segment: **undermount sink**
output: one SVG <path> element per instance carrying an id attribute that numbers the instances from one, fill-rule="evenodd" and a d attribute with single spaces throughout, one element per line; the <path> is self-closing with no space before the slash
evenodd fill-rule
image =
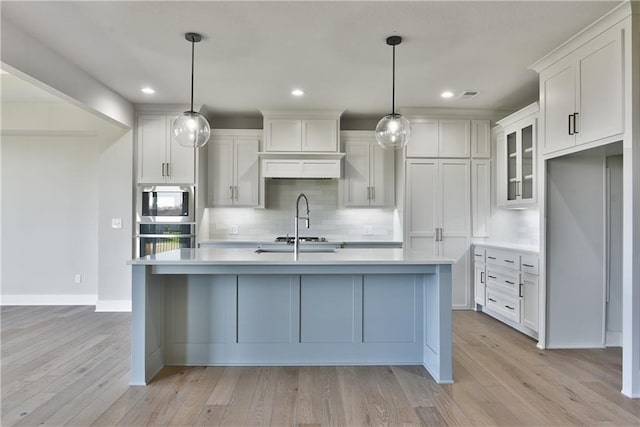
<path id="1" fill-rule="evenodd" d="M 280 248 L 259 248 L 254 252 L 259 254 L 262 253 L 293 253 L 294 249 L 293 247 L 284 247 Z M 334 253 L 337 251 L 333 248 L 307 248 L 301 247 L 298 252 L 305 253 Z"/>

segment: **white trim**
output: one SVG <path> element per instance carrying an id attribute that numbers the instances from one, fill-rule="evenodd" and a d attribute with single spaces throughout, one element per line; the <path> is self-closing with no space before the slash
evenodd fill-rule
<path id="1" fill-rule="evenodd" d="M 25 306 L 42 305 L 48 306 L 63 305 L 95 305 L 97 300 L 97 294 L 77 294 L 55 295 L 48 295 L 44 294 L 32 295 L 5 294 L 0 296 L 0 306 L 6 306 L 21 305 Z"/>
<path id="2" fill-rule="evenodd" d="M 606 332 L 605 345 L 607 347 L 622 347 L 622 332 L 608 331 Z"/>
<path id="3" fill-rule="evenodd" d="M 539 111 L 539 106 L 537 101 L 529 105 L 496 122 L 496 124 L 504 128 L 528 117 L 537 114 Z"/>
<path id="4" fill-rule="evenodd" d="M 132 307 L 131 300 L 97 300 L 95 312 L 131 312 Z"/>

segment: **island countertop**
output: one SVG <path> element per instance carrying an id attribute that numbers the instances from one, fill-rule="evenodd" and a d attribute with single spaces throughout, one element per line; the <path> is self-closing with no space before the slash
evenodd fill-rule
<path id="1" fill-rule="evenodd" d="M 312 265 L 316 266 L 327 265 L 406 265 L 410 266 L 425 265 L 453 264 L 456 260 L 431 255 L 427 252 L 415 250 L 382 248 L 368 249 L 336 249 L 332 252 L 300 252 L 298 261 L 294 261 L 292 252 L 268 252 L 256 253 L 255 248 L 200 248 L 196 249 L 179 249 L 147 256 L 132 260 L 128 263 L 135 265 L 254 265 L 266 266 L 270 265 L 295 266 Z"/>

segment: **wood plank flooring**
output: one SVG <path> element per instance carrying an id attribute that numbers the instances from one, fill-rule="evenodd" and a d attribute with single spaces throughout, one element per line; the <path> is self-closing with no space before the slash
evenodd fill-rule
<path id="1" fill-rule="evenodd" d="M 129 387 L 130 345 L 130 315 L 126 313 L 95 313 L 93 307 L 2 307 L 0 312 L 1 332 L 1 426 L 69 425 L 73 426 L 216 425 L 495 425 L 505 426 L 590 425 L 640 426 L 640 401 L 621 396 L 621 349 L 558 351 L 538 351 L 534 341 L 483 314 L 467 311 L 454 312 L 454 385 L 439 386 L 420 366 L 260 367 L 167 367 L 146 387 Z"/>

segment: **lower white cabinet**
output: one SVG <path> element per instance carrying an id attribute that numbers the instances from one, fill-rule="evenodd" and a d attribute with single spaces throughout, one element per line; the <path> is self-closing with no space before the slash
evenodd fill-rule
<path id="1" fill-rule="evenodd" d="M 407 159 L 406 168 L 405 243 L 408 248 L 419 249 L 437 256 L 443 256 L 458 260 L 452 267 L 452 305 L 454 309 L 471 308 L 473 304 L 471 291 L 470 274 L 471 264 L 469 259 L 470 237 L 470 161 L 459 159 Z"/>
<path id="2" fill-rule="evenodd" d="M 537 338 L 538 326 L 538 305 L 539 301 L 538 284 L 538 254 L 526 253 L 504 248 L 486 247 L 476 244 L 473 251 L 474 255 L 474 288 L 476 310 L 480 310 L 504 322 L 530 336 Z"/>

